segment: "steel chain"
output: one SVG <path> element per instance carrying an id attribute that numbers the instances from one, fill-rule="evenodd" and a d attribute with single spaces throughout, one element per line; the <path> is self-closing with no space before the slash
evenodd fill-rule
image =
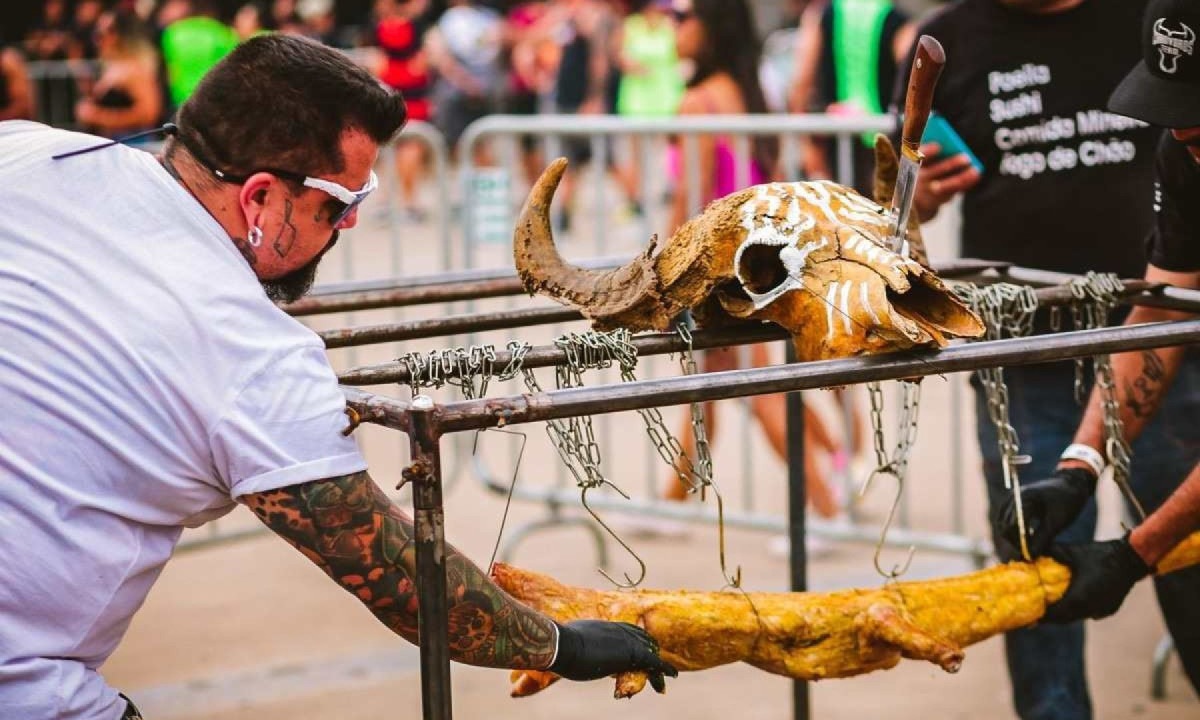
<path id="1" fill-rule="evenodd" d="M 702 407 L 702 403 L 691 403 L 689 407 L 692 431 L 695 440 L 697 457 L 694 465 L 689 458 L 688 462 L 692 467 L 694 476 L 701 489 L 712 484 L 713 472 L 713 464 Z M 676 328 L 685 345 L 680 355 L 680 364 L 682 372 L 686 375 L 696 375 L 698 370 L 693 351 L 692 320 L 689 313 L 677 323 Z"/>
<path id="2" fill-rule="evenodd" d="M 1145 519 L 1145 511 L 1130 487 L 1131 449 L 1125 438 L 1118 397 L 1116 393 L 1110 354 L 1103 354 L 1092 357 L 1095 382 L 1100 391 L 1103 418 L 1106 456 L 1112 468 L 1114 481 L 1138 514 L 1140 519 Z M 1109 314 L 1125 286 L 1115 274 L 1088 272 L 1085 276 L 1071 281 L 1070 285 L 1074 299 L 1070 307 L 1078 329 L 1090 329 L 1106 326 Z M 1076 369 L 1076 395 L 1079 400 L 1083 387 L 1082 370 L 1078 359 Z"/>
<path id="3" fill-rule="evenodd" d="M 872 426 L 876 466 L 873 474 L 890 474 L 902 482 L 906 473 L 910 455 L 916 436 L 920 397 L 920 384 L 916 382 L 900 381 L 902 391 L 901 410 L 897 420 L 897 435 L 892 454 L 888 456 L 883 426 L 883 416 L 884 402 L 881 384 L 877 382 L 868 383 L 867 387 L 870 401 L 870 418 Z"/>
<path id="4" fill-rule="evenodd" d="M 985 340 L 996 340 L 1005 337 L 1022 337 L 1031 334 L 1038 303 L 1034 289 L 1028 286 L 1000 283 L 982 286 L 966 283 L 953 283 L 953 289 L 968 306 L 983 318 L 986 329 Z M 1020 454 L 1019 439 L 1010 419 L 1007 387 L 1002 366 L 977 370 L 977 375 L 983 387 L 989 418 L 995 428 L 1005 488 L 1012 492 L 1016 506 L 1021 555 L 1026 559 L 1031 559 L 1027 545 L 1018 466 L 1032 462 L 1029 456 Z"/>
<path id="5" fill-rule="evenodd" d="M 425 388 L 440 388 L 447 384 L 458 388 L 465 399 L 477 399 L 485 396 L 491 379 L 505 381 L 517 376 L 524 358 L 530 348 L 529 344 L 511 340 L 508 344 L 510 355 L 509 363 L 498 373 L 495 368 L 496 352 L 494 346 L 490 344 L 430 351 L 424 354 L 413 352 L 408 353 L 396 359 L 409 370 L 408 384 L 414 396 Z"/>

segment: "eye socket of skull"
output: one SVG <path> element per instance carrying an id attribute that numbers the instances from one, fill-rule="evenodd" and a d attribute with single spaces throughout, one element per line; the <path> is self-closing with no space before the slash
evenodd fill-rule
<path id="1" fill-rule="evenodd" d="M 778 287 L 789 279 L 789 274 L 780 257 L 781 251 L 788 246 L 768 245 L 750 245 L 742 250 L 738 259 L 737 276 L 746 290 L 755 294 L 764 294 Z"/>

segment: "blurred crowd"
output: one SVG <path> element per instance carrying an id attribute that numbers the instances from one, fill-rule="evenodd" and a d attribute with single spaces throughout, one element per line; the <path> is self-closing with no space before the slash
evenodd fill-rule
<path id="1" fill-rule="evenodd" d="M 404 92 L 412 119 L 434 122 L 452 147 L 468 123 L 488 113 L 609 113 L 645 117 L 678 113 L 686 86 L 697 83 L 697 49 L 679 53 L 677 28 L 691 13 L 691 0 L 44 0 L 25 11 L 11 7 L 1 11 L 0 118 L 36 116 L 38 82 L 61 82 L 61 73 L 36 73 L 32 85 L 23 71 L 25 62 L 72 61 L 71 116 L 42 118 L 113 136 L 155 126 L 186 98 L 205 71 L 240 41 L 262 32 L 298 33 L 351 52 L 389 85 Z M 852 102 L 863 111 L 882 110 L 867 91 L 855 97 L 834 97 L 845 83 L 826 79 L 836 58 L 820 51 L 821 11 L 834 0 L 795 0 L 788 5 L 790 29 L 768 39 L 764 56 L 757 28 L 732 21 L 733 29 L 749 36 L 706 37 L 711 50 L 752 56 L 761 87 L 740 87 L 743 97 L 763 96 L 764 104 L 749 111 L 805 111 L 832 106 L 845 112 Z M 872 43 L 890 43 L 888 58 L 902 53 L 907 40 L 892 23 L 884 27 L 887 38 L 871 38 Z M 881 6 L 892 12 L 890 0 L 857 0 L 851 11 L 873 15 Z M 810 174 L 829 174 L 818 154 L 809 170 Z M 747 4 L 738 1 L 717 9 L 728 16 Z M 617 173 L 622 185 L 631 190 L 636 179 Z M 738 48 L 717 48 L 720 42 L 737 43 Z M 727 103 L 713 102 L 712 113 Z"/>

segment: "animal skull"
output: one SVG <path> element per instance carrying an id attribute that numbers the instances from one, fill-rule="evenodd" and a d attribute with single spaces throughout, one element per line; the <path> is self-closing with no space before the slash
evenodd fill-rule
<path id="1" fill-rule="evenodd" d="M 692 307 L 703 325 L 733 318 L 772 321 L 791 331 L 801 361 L 850 356 L 923 345 L 945 345 L 949 337 L 978 337 L 985 330 L 981 321 L 948 290 L 926 265 L 915 221 L 908 234 L 911 244 L 894 253 L 886 244 L 890 217 L 883 207 L 848 188 L 829 182 L 771 183 L 736 192 L 709 205 L 702 214 L 682 226 L 660 250 L 654 243 L 629 265 L 607 272 L 588 271 L 566 264 L 553 245 L 548 216 L 549 202 L 567 163 L 560 159 L 547 168 L 533 189 L 519 219 L 513 245 L 517 268 L 527 290 L 547 294 L 578 309 L 599 328 L 625 327 L 633 331 L 666 329 L 679 312 Z M 889 197 L 895 177 L 895 154 L 886 138 L 877 138 L 876 197 Z"/>

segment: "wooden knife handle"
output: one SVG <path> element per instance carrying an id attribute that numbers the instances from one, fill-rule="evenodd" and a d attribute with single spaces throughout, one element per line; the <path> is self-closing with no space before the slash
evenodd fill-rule
<path id="1" fill-rule="evenodd" d="M 912 151 L 917 151 L 929 117 L 935 87 L 945 64 L 945 53 L 940 43 L 933 36 L 923 35 L 918 40 L 906 94 L 903 126 L 901 139 L 904 147 Z"/>

